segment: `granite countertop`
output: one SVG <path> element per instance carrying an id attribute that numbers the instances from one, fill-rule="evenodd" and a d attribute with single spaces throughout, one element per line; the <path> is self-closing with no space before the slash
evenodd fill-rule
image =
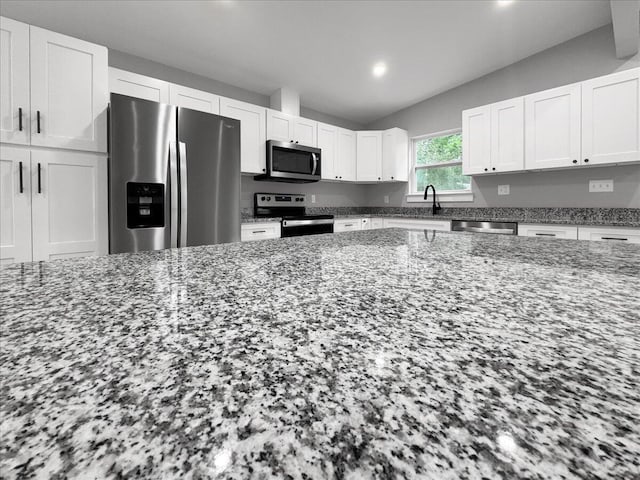
<path id="1" fill-rule="evenodd" d="M 468 208 L 446 207 L 437 215 L 433 215 L 430 208 L 418 207 L 309 207 L 306 212 L 310 214 L 333 214 L 336 219 L 347 218 L 378 217 L 388 217 L 430 220 L 455 220 L 500 221 L 531 224 L 553 224 L 595 226 L 610 226 L 634 228 L 640 228 L 640 208 L 506 208 L 490 207 L 486 208 L 474 207 Z M 244 209 L 242 219 L 244 223 L 271 221 L 280 221 L 280 218 L 258 218 L 254 217 L 251 209 Z"/>
<path id="2" fill-rule="evenodd" d="M 417 478 L 436 479 L 627 479 L 640 478 L 640 245 L 435 232 L 435 237 L 416 231 L 393 229 L 353 232 L 16 265 L 1 270 L 1 395 L 0 478 L 298 479 Z"/>

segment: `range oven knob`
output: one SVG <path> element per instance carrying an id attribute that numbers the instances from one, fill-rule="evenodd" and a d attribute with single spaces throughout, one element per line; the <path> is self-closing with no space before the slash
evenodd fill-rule
<path id="1" fill-rule="evenodd" d="M 267 201 L 271 201 L 271 197 L 267 197 Z"/>
<path id="2" fill-rule="evenodd" d="M 265 196 L 262 196 L 261 199 L 263 202 L 265 200 Z"/>

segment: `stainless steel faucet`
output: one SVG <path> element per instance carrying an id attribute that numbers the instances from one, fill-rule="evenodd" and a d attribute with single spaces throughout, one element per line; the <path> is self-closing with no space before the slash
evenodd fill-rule
<path id="1" fill-rule="evenodd" d="M 439 202 L 438 202 L 436 206 L 436 191 L 435 187 L 431 184 L 426 186 L 424 194 L 424 200 L 427 200 L 429 187 L 433 189 L 433 202 L 432 211 L 433 215 L 436 215 L 438 211 L 442 209 Z"/>

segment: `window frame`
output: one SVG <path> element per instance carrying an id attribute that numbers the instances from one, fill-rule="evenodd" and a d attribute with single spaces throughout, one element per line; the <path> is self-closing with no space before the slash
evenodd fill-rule
<path id="1" fill-rule="evenodd" d="M 446 162 L 430 165 L 417 165 L 417 149 L 416 145 L 418 141 L 436 137 L 446 136 L 456 134 L 462 134 L 462 128 L 458 128 L 416 136 L 411 138 L 411 158 L 409 176 L 409 192 L 407 195 L 407 202 L 415 203 L 424 202 L 424 192 L 417 190 L 417 171 L 438 168 L 462 165 L 463 161 L 461 157 L 459 161 Z M 473 182 L 471 182 L 469 189 L 463 190 L 456 190 L 438 191 L 438 201 L 443 202 L 469 202 L 473 201 Z M 432 202 L 432 199 L 427 200 Z"/>

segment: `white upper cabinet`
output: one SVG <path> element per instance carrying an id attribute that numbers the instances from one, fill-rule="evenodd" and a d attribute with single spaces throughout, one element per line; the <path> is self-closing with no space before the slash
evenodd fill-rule
<path id="1" fill-rule="evenodd" d="M 376 182 L 382 180 L 382 131 L 357 131 L 357 181 Z"/>
<path id="2" fill-rule="evenodd" d="M 490 166 L 492 172 L 507 172 L 524 170 L 524 101 L 523 96 L 491 105 Z"/>
<path id="3" fill-rule="evenodd" d="M 581 163 L 581 84 L 574 84 L 525 96 L 525 168 L 530 169 L 537 169 L 565 167 Z"/>
<path id="4" fill-rule="evenodd" d="M 109 67 L 109 90 L 110 92 L 162 103 L 169 104 L 169 83 L 158 79 L 111 67 Z"/>
<path id="5" fill-rule="evenodd" d="M 0 141 L 5 142 L 28 145 L 30 141 L 29 128 L 30 102 L 29 81 L 29 25 L 0 16 Z"/>
<path id="6" fill-rule="evenodd" d="M 278 111 L 270 109 L 267 109 L 267 139 L 286 142 L 295 142 L 294 125 L 294 116 Z"/>
<path id="7" fill-rule="evenodd" d="M 382 181 L 408 181 L 408 132 L 399 128 L 392 128 L 382 132 Z"/>
<path id="8" fill-rule="evenodd" d="M 587 81 L 582 83 L 582 161 L 591 164 L 605 164 L 640 160 L 640 67 Z"/>
<path id="9" fill-rule="evenodd" d="M 106 152 L 107 138 L 108 73 L 106 48 L 61 34 L 30 26 L 31 99 L 31 145 L 102 152 Z"/>
<path id="10" fill-rule="evenodd" d="M 299 117 L 294 119 L 294 138 L 296 142 L 304 146 L 317 147 L 317 122 L 315 121 Z"/>
<path id="11" fill-rule="evenodd" d="M 169 103 L 176 106 L 218 115 L 220 112 L 220 97 L 214 94 L 175 84 L 169 84 Z"/>
<path id="12" fill-rule="evenodd" d="M 244 173 L 255 173 L 260 174 L 266 172 L 266 108 L 228 98 L 220 97 L 220 114 L 223 116 L 240 120 L 241 124 L 241 171 Z"/>
<path id="13" fill-rule="evenodd" d="M 356 169 L 357 159 L 356 132 L 338 127 L 337 130 L 337 143 L 336 162 L 334 163 L 335 173 L 338 177 L 338 180 L 347 181 L 356 181 L 357 177 L 357 167 Z"/>
<path id="14" fill-rule="evenodd" d="M 31 209 L 30 150 L 10 147 L 2 145 L 0 149 L 0 264 L 32 261 L 31 233 Z"/>
<path id="15" fill-rule="evenodd" d="M 469 175 L 490 172 L 491 153 L 490 149 L 491 145 L 491 107 L 487 105 L 462 112 L 462 139 L 463 173 Z"/>
<path id="16" fill-rule="evenodd" d="M 317 144 L 321 151 L 321 178 L 324 180 L 338 180 L 339 175 L 336 167 L 337 159 L 338 127 L 322 123 L 318 123 L 317 132 Z"/>
<path id="17" fill-rule="evenodd" d="M 288 142 L 297 143 L 304 146 L 317 147 L 317 133 L 318 123 L 312 120 L 294 116 L 275 110 L 267 109 L 267 139 Z"/>
<path id="18" fill-rule="evenodd" d="M 92 154 L 76 152 L 32 150 L 31 155 L 32 214 L 33 222 L 33 261 L 93 255 L 106 255 L 108 250 L 107 217 L 107 164 L 104 158 Z"/>

